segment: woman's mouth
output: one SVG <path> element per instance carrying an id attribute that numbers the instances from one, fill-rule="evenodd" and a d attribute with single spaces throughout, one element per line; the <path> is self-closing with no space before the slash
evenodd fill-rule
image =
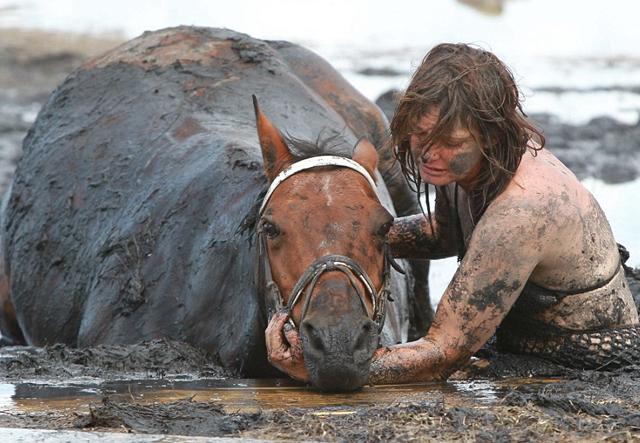
<path id="1" fill-rule="evenodd" d="M 429 164 L 422 164 L 421 168 L 422 172 L 430 176 L 437 176 L 445 174 L 447 170 L 444 168 L 440 168 L 428 165 Z"/>

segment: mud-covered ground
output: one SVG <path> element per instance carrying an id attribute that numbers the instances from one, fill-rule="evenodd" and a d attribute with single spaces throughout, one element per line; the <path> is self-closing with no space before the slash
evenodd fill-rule
<path id="1" fill-rule="evenodd" d="M 279 409 L 277 404 L 267 404 L 255 411 L 233 411 L 218 402 L 199 400 L 188 394 L 166 401 L 149 401 L 135 394 L 127 396 L 103 394 L 88 401 L 88 408 L 51 405 L 57 399 L 39 394 L 38 385 L 74 384 L 94 380 L 98 385 L 121 379 L 165 380 L 169 384 L 176 380 L 228 379 L 235 376 L 216 366 L 215 359 L 183 343 L 155 341 L 132 346 L 103 346 L 90 349 L 71 349 L 58 345 L 42 349 L 6 348 L 0 352 L 0 382 L 17 385 L 15 397 L 41 399 L 40 407 L 7 407 L 6 401 L 0 402 L 0 427 L 11 427 L 163 434 L 327 441 L 430 440 L 530 441 L 535 440 L 603 440 L 622 441 L 640 438 L 640 368 L 617 372 L 573 371 L 537 359 L 485 352 L 486 359 L 476 361 L 473 367 L 457 374 L 456 378 L 493 380 L 496 387 L 491 397 L 451 396 L 446 385 L 460 382 L 414 386 L 412 401 L 407 401 L 405 393 L 399 391 L 395 401 L 387 396 L 377 404 L 373 401 L 366 404 L 324 405 L 316 399 L 303 407 Z M 288 395 L 303 395 L 305 388 L 290 390 Z"/>
<path id="2" fill-rule="evenodd" d="M 178 392 L 173 398 L 150 402 L 137 395 L 110 394 L 108 389 L 100 389 L 80 407 L 75 403 L 53 408 L 57 396 L 44 393 L 40 387 L 85 384 L 100 386 L 125 380 L 163 381 L 170 385 L 185 380 L 234 380 L 237 376 L 219 367 L 214 357 L 183 343 L 156 341 L 136 345 L 73 349 L 58 345 L 46 348 L 0 348 L 0 427 L 11 427 L 170 434 L 326 441 L 428 440 L 531 441 L 599 440 L 622 441 L 640 439 L 640 367 L 616 372 L 572 371 L 538 359 L 496 354 L 489 349 L 482 352 L 480 360 L 455 377 L 488 381 L 498 388 L 489 398 L 474 396 L 448 396 L 454 382 L 413 387 L 411 398 L 399 393 L 378 402 L 375 389 L 366 388 L 373 399 L 367 403 L 326 405 L 333 402 L 310 402 L 300 407 L 283 409 L 273 405 L 251 410 L 231 410 L 222 403 Z M 20 152 L 21 141 L 49 93 L 81 61 L 116 44 L 118 39 L 80 37 L 15 30 L 0 30 L 0 191 L 6 187 Z M 604 118 L 582 127 L 560 124 L 550 116 L 536 116 L 549 138 L 549 146 L 582 177 L 595 176 L 610 182 L 631 180 L 638 176 L 637 156 L 640 151 L 640 127 L 623 125 Z M 305 388 L 289 391 L 292 396 L 304 396 Z M 15 389 L 15 393 L 2 397 L 2 387 Z M 637 289 L 640 276 L 633 283 Z"/>

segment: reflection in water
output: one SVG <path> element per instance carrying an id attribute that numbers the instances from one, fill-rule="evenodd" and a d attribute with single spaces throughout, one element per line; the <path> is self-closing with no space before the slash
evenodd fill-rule
<path id="1" fill-rule="evenodd" d="M 156 402 L 170 402 L 188 398 L 194 401 L 218 404 L 228 412 L 243 412 L 295 408 L 327 408 L 340 406 L 343 412 L 361 405 L 399 404 L 426 401 L 441 402 L 447 405 L 462 405 L 474 403 L 495 404 L 511 390 L 530 383 L 541 384 L 555 382 L 555 379 L 517 379 L 506 381 L 454 381 L 435 383 L 366 387 L 357 392 L 329 394 L 301 386 L 290 380 L 220 380 L 205 379 L 192 381 L 145 380 L 106 382 L 97 386 L 72 383 L 62 386 L 37 383 L 0 384 L 0 413 L 27 413 L 57 410 L 87 411 L 92 403 L 99 402 L 105 396 L 117 401 L 128 401 L 144 404 Z M 312 412 L 320 414 L 327 413 L 327 410 Z"/>

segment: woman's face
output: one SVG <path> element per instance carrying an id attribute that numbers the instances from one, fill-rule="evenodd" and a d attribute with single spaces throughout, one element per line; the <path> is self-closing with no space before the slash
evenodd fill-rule
<path id="1" fill-rule="evenodd" d="M 423 181 L 438 186 L 442 186 L 454 182 L 458 182 L 465 188 L 471 185 L 480 170 L 483 156 L 480 146 L 469 130 L 461 127 L 456 127 L 453 132 L 427 147 L 425 142 L 436 124 L 438 116 L 438 110 L 436 109 L 424 115 L 419 121 L 409 138 L 411 152 L 421 177 Z"/>

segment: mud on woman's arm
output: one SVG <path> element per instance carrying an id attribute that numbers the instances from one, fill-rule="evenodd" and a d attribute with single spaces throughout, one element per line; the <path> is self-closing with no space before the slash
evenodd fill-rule
<path id="1" fill-rule="evenodd" d="M 535 234 L 537 226 L 535 210 L 523 208 L 514 201 L 507 200 L 499 204 L 495 202 L 487 210 L 474 231 L 466 254 L 440 302 L 432 325 L 425 337 L 414 342 L 381 349 L 376 352 L 371 368 L 370 382 L 383 384 L 422 381 L 445 378 L 465 364 L 469 358 L 493 335 L 515 301 L 533 270 L 540 261 L 545 248 Z"/>
<path id="2" fill-rule="evenodd" d="M 441 190 L 437 188 L 435 208 L 430 219 L 426 214 L 417 214 L 395 219 L 387 238 L 392 252 L 395 257 L 406 258 L 427 258 L 434 259 L 454 256 L 457 252 L 454 235 L 451 228 L 453 221 L 451 221 L 451 209 Z"/>

